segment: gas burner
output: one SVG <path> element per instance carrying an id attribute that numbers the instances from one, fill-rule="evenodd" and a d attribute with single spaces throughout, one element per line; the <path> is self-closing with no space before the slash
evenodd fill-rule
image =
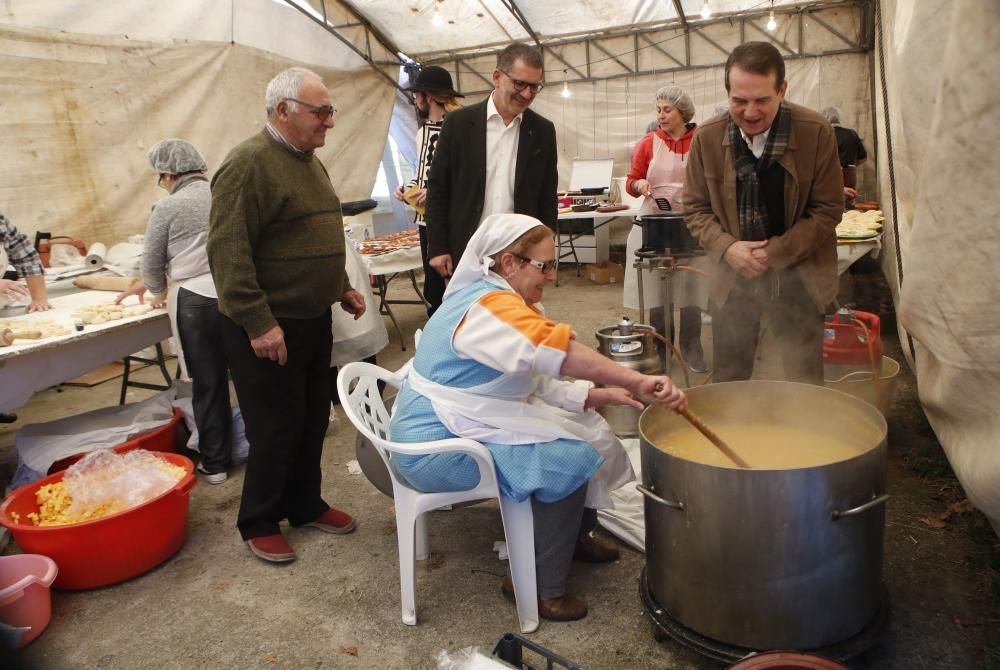
<path id="1" fill-rule="evenodd" d="M 707 657 L 730 664 L 738 661 L 753 653 L 764 651 L 732 645 L 706 637 L 683 625 L 655 601 L 647 581 L 646 567 L 644 565 L 639 582 L 640 599 L 655 628 L 655 632 L 671 638 L 675 641 Z M 836 644 L 816 649 L 798 650 L 841 662 L 858 655 L 874 645 L 878 640 L 887 622 L 890 608 L 888 593 L 883 584 L 878 610 L 872 620 L 862 631 L 851 637 Z M 663 639 L 657 635 L 657 640 Z"/>

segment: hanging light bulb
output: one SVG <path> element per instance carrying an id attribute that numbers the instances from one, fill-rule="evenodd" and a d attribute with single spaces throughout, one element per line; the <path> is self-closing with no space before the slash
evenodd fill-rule
<path id="1" fill-rule="evenodd" d="M 767 29 L 772 32 L 776 29 L 777 25 L 775 18 L 773 8 L 770 12 L 768 21 L 766 25 Z"/>
<path id="2" fill-rule="evenodd" d="M 709 0 L 705 0 L 700 14 L 703 19 L 707 19 L 711 17 L 712 10 L 709 6 Z"/>
<path id="3" fill-rule="evenodd" d="M 434 11 L 432 17 L 432 25 L 436 28 L 440 28 L 445 25 L 446 22 L 440 11 L 440 6 L 439 2 L 435 2 Z"/>
<path id="4" fill-rule="evenodd" d="M 568 87 L 568 83 L 566 79 L 567 71 L 568 70 L 564 70 L 564 83 L 563 87 L 561 91 L 561 95 L 563 98 L 567 98 L 571 97 L 572 93 Z"/>

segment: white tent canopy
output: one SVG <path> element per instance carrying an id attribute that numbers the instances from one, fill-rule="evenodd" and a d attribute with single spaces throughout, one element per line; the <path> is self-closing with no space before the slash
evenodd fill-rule
<path id="1" fill-rule="evenodd" d="M 511 41 L 542 42 L 548 86 L 533 106 L 557 126 L 561 185 L 565 187 L 572 158 L 613 157 L 616 176 L 626 173 L 629 150 L 652 117 L 654 91 L 670 82 L 686 88 L 696 103 L 696 121 L 708 118 L 725 100 L 721 66 L 728 51 L 745 39 L 772 39 L 788 58 L 789 99 L 816 108 L 832 104 L 840 107 L 844 124 L 857 128 L 872 156 L 860 180 L 863 193 L 879 200 L 888 217 L 884 266 L 898 302 L 901 325 L 914 337 L 914 366 L 927 413 L 971 501 L 1000 523 L 1000 413 L 991 402 L 1000 395 L 1000 350 L 994 294 L 998 233 L 992 218 L 997 206 L 985 185 L 995 182 L 998 93 L 988 70 L 1000 28 L 1000 4 L 978 0 L 850 0 L 806 2 L 751 0 L 709 0 L 713 20 L 698 17 L 704 0 L 517 0 L 231 0 L 117 1 L 59 0 L 6 0 L 0 13 L 0 123 L 0 209 L 24 232 L 44 230 L 92 241 L 113 242 L 144 229 L 150 206 L 159 196 L 145 153 L 159 138 L 182 137 L 198 145 L 214 169 L 233 145 L 262 127 L 264 86 L 277 71 L 300 63 L 323 74 L 340 113 L 321 155 L 343 200 L 367 198 L 377 175 L 397 93 L 394 87 L 402 57 L 446 66 L 471 103 L 488 93 L 496 49 Z M 763 27 L 773 6 L 778 27 L 772 32 Z"/>

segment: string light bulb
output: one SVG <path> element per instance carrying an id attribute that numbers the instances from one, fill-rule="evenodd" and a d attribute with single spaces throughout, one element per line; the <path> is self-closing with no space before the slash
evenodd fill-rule
<path id="1" fill-rule="evenodd" d="M 440 28 L 445 25 L 445 20 L 440 11 L 440 0 L 435 2 L 434 11 L 432 17 L 432 25 L 437 28 Z"/>
<path id="2" fill-rule="evenodd" d="M 775 18 L 774 11 L 772 7 L 769 14 L 769 18 L 766 25 L 767 29 L 772 32 L 776 30 L 777 24 Z"/>
<path id="3" fill-rule="evenodd" d="M 709 5 L 709 0 L 705 0 L 700 14 L 703 19 L 708 19 L 711 17 L 712 11 Z"/>
<path id="4" fill-rule="evenodd" d="M 567 70 L 564 70 L 564 84 L 561 93 L 562 98 L 567 98 L 571 97 L 572 93 L 568 87 L 568 83 L 566 79 Z"/>

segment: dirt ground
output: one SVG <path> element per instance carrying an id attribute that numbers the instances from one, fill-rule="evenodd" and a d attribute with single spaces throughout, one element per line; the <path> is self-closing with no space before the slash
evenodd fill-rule
<path id="1" fill-rule="evenodd" d="M 498 592 L 504 566 L 489 549 L 501 532 L 495 506 L 484 505 L 433 514 L 431 525 L 432 558 L 417 567 L 418 626 L 400 624 L 395 528 L 391 502 L 362 476 L 347 474 L 346 463 L 354 457 L 354 433 L 342 416 L 331 425 L 323 461 L 327 499 L 356 513 L 360 530 L 347 537 L 334 537 L 300 529 L 288 533 L 301 558 L 287 567 L 272 566 L 252 558 L 240 541 L 234 527 L 242 480 L 240 467 L 220 487 L 200 483 L 192 493 L 187 545 L 151 573 L 115 586 L 79 593 L 54 591 L 52 625 L 21 656 L 6 661 L 34 668 L 267 668 L 431 668 L 436 653 L 476 645 L 486 647 L 517 625 L 513 608 Z M 1000 668 L 1000 546 L 981 514 L 970 509 L 917 400 L 915 379 L 904 363 L 889 415 L 889 492 L 883 573 L 891 604 L 889 622 L 877 644 L 848 663 L 853 670 Z M 574 566 L 570 586 L 589 601 L 592 611 L 584 621 L 567 624 L 545 622 L 530 639 L 588 668 L 722 668 L 672 641 L 657 642 L 639 601 L 637 580 L 645 556 L 623 546 L 621 560 L 608 566 Z M 582 341 L 594 344 L 593 330 L 616 322 L 622 313 L 620 286 L 593 286 L 567 265 L 560 272 L 560 287 L 547 287 L 545 301 L 552 318 L 573 323 Z M 0 486 L 9 482 L 15 467 L 14 432 L 26 423 L 55 419 L 117 402 L 117 379 L 92 389 L 52 389 L 36 394 L 14 424 L 0 426 Z M 887 290 L 876 267 L 867 273 L 847 276 L 841 293 L 859 308 L 882 314 L 887 355 L 903 362 Z M 407 341 L 425 318 L 419 306 L 394 306 Z M 387 319 L 391 343 L 378 359 L 388 368 L 400 365 L 413 350 L 401 351 L 399 338 Z M 412 289 L 397 280 L 389 295 L 412 299 Z M 149 391 L 131 391 L 129 400 L 145 398 Z"/>

